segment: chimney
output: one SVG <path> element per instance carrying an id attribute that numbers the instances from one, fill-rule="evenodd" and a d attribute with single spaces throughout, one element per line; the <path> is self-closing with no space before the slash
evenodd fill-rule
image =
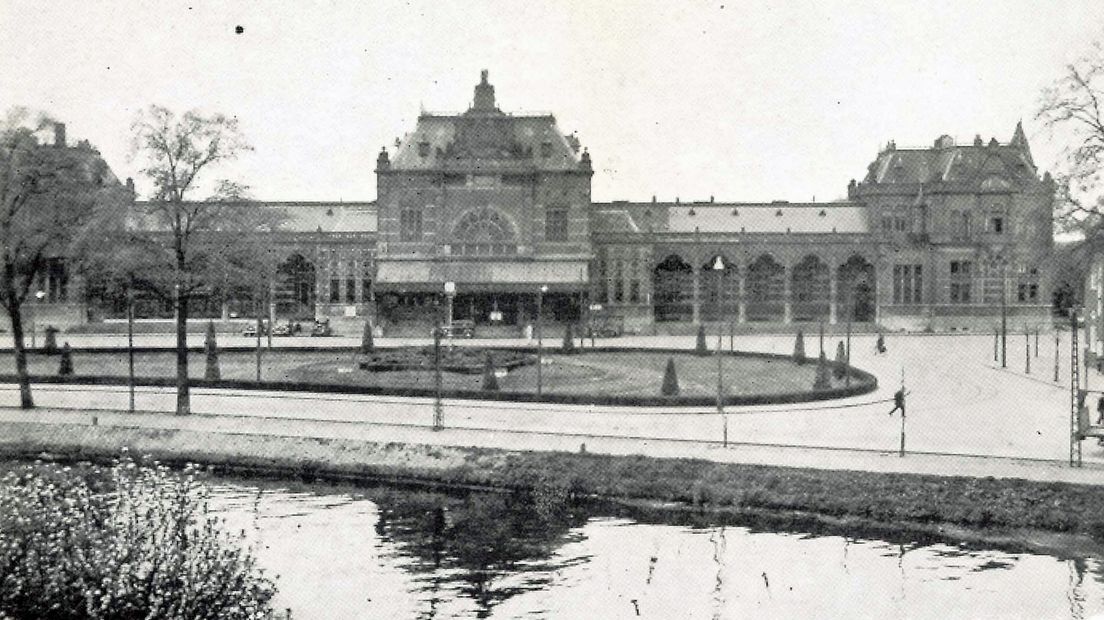
<path id="1" fill-rule="evenodd" d="M 55 138 L 53 146 L 61 148 L 66 146 L 66 127 L 64 123 L 54 122 L 54 134 Z"/>

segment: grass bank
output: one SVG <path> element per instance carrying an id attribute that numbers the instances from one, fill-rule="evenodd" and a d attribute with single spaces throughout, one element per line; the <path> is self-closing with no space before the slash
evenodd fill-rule
<path id="1" fill-rule="evenodd" d="M 1089 486 L 1004 479 L 835 471 L 718 463 L 702 460 L 564 453 L 539 453 L 294 437 L 219 434 L 174 430 L 0 423 L 0 458 L 25 458 L 48 454 L 54 458 L 97 461 L 113 458 L 122 446 L 167 463 L 197 462 L 219 471 L 310 480 L 397 483 L 547 493 L 557 496 L 610 500 L 644 509 L 717 513 L 762 523 L 823 524 L 879 535 L 908 535 L 918 539 L 974 542 L 1014 550 L 1104 555 L 1104 490 Z"/>

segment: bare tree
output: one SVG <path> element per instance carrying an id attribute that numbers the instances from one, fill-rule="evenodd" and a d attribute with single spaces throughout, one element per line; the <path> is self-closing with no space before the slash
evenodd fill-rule
<path id="1" fill-rule="evenodd" d="M 1056 222 L 1061 230 L 1083 232 L 1091 245 L 1100 245 L 1104 238 L 1101 233 L 1104 223 L 1104 187 L 1101 183 L 1104 170 L 1104 44 L 1096 42 L 1085 56 L 1065 67 L 1063 75 L 1043 91 L 1036 117 L 1049 129 L 1068 141 L 1068 146 L 1064 149 L 1065 167 L 1057 176 L 1057 199 Z"/>
<path id="2" fill-rule="evenodd" d="M 29 382 L 22 312 L 22 307 L 49 261 L 59 257 L 75 259 L 94 237 L 93 232 L 104 229 L 111 214 L 117 215 L 127 195 L 98 153 L 85 142 L 71 148 L 64 143 L 64 127 L 43 116 L 31 122 L 30 114 L 23 110 L 12 110 L 0 126 L 0 303 L 9 317 L 12 328 L 21 407 L 31 409 L 34 405 Z M 41 143 L 37 136 L 42 130 L 56 128 L 54 145 Z"/>
<path id="3" fill-rule="evenodd" d="M 130 229 L 137 252 L 135 265 L 145 267 L 139 280 L 145 287 L 162 295 L 171 295 L 176 317 L 176 354 L 177 415 L 190 414 L 190 397 L 188 380 L 187 327 L 189 300 L 198 294 L 208 294 L 213 283 L 219 280 L 210 275 L 222 269 L 227 261 L 222 259 L 234 253 L 236 247 L 234 233 L 248 226 L 245 210 L 229 207 L 226 202 L 239 200 L 244 186 L 227 181 L 218 181 L 211 197 L 206 200 L 193 200 L 191 196 L 199 190 L 201 178 L 211 169 L 251 149 L 241 133 L 236 119 L 219 114 L 205 115 L 196 111 L 189 111 L 180 116 L 161 106 L 151 106 L 140 113 L 133 125 L 133 152 L 144 161 L 143 175 L 153 184 L 150 200 L 136 208 Z"/>

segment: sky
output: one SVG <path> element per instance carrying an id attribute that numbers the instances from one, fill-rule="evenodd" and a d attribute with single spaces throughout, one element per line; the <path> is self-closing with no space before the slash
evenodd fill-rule
<path id="1" fill-rule="evenodd" d="M 817 2 L 642 2 L 376 2 L 158 2 L 92 2 L 0 0 L 0 111 L 17 105 L 47 112 L 66 123 L 70 140 L 87 139 L 100 150 L 119 177 L 135 176 L 140 193 L 148 189 L 130 152 L 130 127 L 138 111 L 153 103 L 181 112 L 194 108 L 236 116 L 254 149 L 210 175 L 244 182 L 262 200 L 373 200 L 375 154 L 412 129 L 421 110 L 463 112 L 468 106 L 481 69 L 487 69 L 503 111 L 552 111 L 562 132 L 575 132 L 594 160 L 593 199 L 745 201 L 839 199 L 890 139 L 900 147 L 929 146 L 943 133 L 969 143 L 976 134 L 1006 142 L 1021 118 L 1040 168 L 1057 170 L 1063 142 L 1033 120 L 1041 90 L 1104 35 L 1104 2 L 1069 0 Z"/>

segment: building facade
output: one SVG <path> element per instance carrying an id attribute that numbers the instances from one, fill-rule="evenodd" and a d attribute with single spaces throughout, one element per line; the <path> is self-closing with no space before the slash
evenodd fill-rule
<path id="1" fill-rule="evenodd" d="M 483 335 L 515 335 L 534 321 L 539 307 L 549 323 L 585 322 L 594 311 L 623 320 L 626 330 L 644 333 L 688 333 L 700 323 L 780 326 L 812 322 L 835 324 L 849 321 L 889 329 L 990 331 L 1003 310 L 1015 323 L 1033 326 L 1049 323 L 1050 278 L 1044 267 L 1054 247 L 1051 226 L 1054 186 L 1049 174 L 1039 175 L 1020 124 L 1009 142 L 976 140 L 961 146 L 945 135 L 926 148 L 898 148 L 892 141 L 877 154 L 861 181 L 851 180 L 844 200 L 824 203 L 658 202 L 594 202 L 591 198 L 592 159 L 574 136 L 562 134 L 552 115 L 513 115 L 499 110 L 485 70 L 469 110 L 458 114 L 421 113 L 412 132 L 376 158 L 377 200 L 373 203 L 262 203 L 261 207 L 284 210 L 285 224 L 272 242 L 286 257 L 273 284 L 272 318 L 371 318 L 388 333 L 424 334 L 425 327 L 439 321 L 472 319 Z M 211 305 L 207 313 L 235 316 L 233 299 Z"/>

